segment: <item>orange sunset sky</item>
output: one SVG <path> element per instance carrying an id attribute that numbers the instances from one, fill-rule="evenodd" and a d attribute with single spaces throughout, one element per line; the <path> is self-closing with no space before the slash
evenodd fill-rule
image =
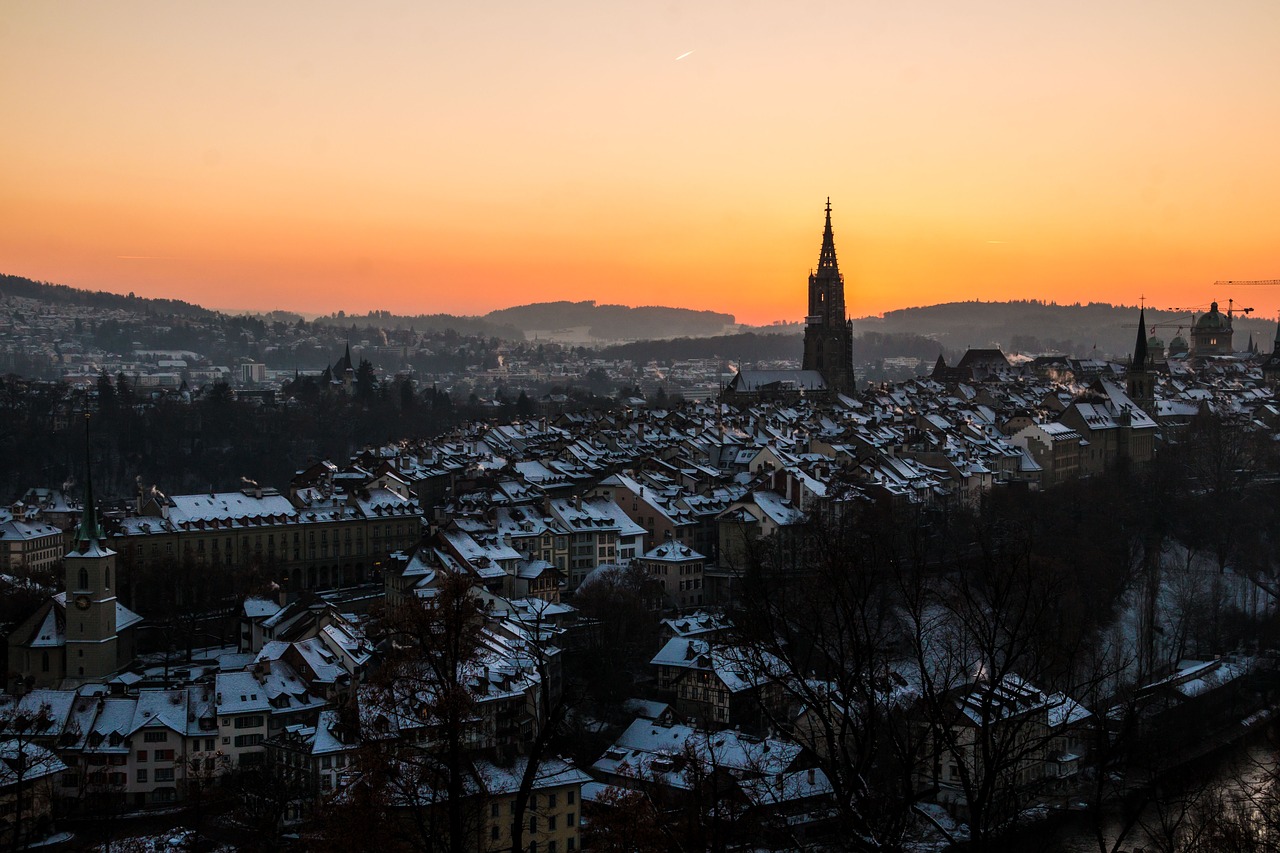
<path id="1" fill-rule="evenodd" d="M 0 13 L 0 271 L 77 286 L 185 299 L 218 308 L 475 313 L 532 301 L 579 299 L 726 310 L 745 323 L 802 318 L 807 273 L 818 257 L 824 199 L 832 197 L 837 244 L 852 316 L 948 300 L 1029 298 L 1196 307 L 1232 296 L 1274 317 L 1280 288 L 1214 288 L 1214 279 L 1279 279 L 1280 2 L 975 2 L 495 0 L 491 2 L 2 2 Z"/>

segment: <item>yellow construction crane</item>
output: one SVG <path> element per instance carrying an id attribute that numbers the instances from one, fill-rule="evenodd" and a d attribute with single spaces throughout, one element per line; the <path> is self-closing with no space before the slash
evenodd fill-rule
<path id="1" fill-rule="evenodd" d="M 1213 282 L 1215 286 L 1280 286 L 1280 279 L 1272 279 L 1268 280 L 1221 280 Z"/>

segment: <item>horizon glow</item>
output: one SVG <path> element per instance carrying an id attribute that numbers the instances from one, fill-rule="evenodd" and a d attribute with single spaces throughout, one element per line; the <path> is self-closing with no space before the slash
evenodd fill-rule
<path id="1" fill-rule="evenodd" d="M 947 301 L 1033 299 L 1203 308 L 1233 298 L 1259 318 L 1277 315 L 1280 288 L 1219 288 L 1213 281 L 1280 277 L 1275 236 L 1280 180 L 1268 142 L 1280 132 L 1280 59 L 1272 49 L 1280 8 L 1272 2 L 1117 4 L 1094 1 L 1057 8 L 990 0 L 959 6 L 942 2 L 746 4 L 717 0 L 658 8 L 648 3 L 438 4 L 383 2 L 357 7 L 288 1 L 271 4 L 12 3 L 0 34 L 0 104 L 9 120 L 0 145 L 0 271 L 78 287 L 171 298 L 234 310 L 483 314 L 509 305 L 562 300 L 711 309 L 754 324 L 803 318 L 807 273 L 818 257 L 824 202 L 829 195 L 851 317 Z"/>

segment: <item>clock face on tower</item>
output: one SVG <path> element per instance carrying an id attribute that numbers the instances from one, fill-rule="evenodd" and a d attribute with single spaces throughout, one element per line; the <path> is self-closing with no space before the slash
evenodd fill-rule
<path id="1" fill-rule="evenodd" d="M 83 594 L 75 598 L 75 603 L 76 607 L 82 610 L 87 610 L 91 603 L 89 598 Z"/>

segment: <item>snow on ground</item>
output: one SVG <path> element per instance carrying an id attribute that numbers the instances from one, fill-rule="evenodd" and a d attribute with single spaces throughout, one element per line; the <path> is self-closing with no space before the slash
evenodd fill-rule
<path id="1" fill-rule="evenodd" d="M 1154 651 L 1153 670 L 1172 667 L 1182 658 L 1223 650 L 1200 650 L 1187 647 L 1191 620 L 1202 614 L 1206 602 L 1218 600 L 1224 611 L 1235 611 L 1260 617 L 1276 613 L 1277 600 L 1248 578 L 1235 573 L 1230 565 L 1224 574 L 1211 554 L 1188 549 L 1180 543 L 1167 544 L 1162 553 L 1160 587 L 1155 601 L 1153 641 Z M 1140 639 L 1145 633 L 1147 602 L 1144 589 L 1134 588 L 1129 591 L 1113 625 L 1109 639 L 1111 658 L 1119 672 L 1117 682 L 1131 682 L 1137 676 Z"/>
<path id="2" fill-rule="evenodd" d="M 158 834 L 125 838 L 92 848 L 93 853 L 174 853 L 195 848 L 198 836 L 190 830 L 176 830 Z M 220 845 L 210 848 L 215 853 L 234 853 L 235 847 Z"/>

